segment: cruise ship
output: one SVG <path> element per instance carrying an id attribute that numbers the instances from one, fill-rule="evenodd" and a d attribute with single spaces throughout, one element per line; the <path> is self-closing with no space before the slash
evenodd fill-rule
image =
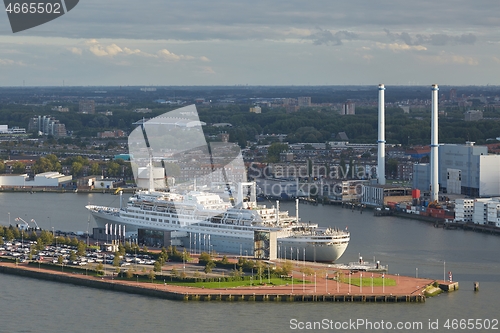
<path id="1" fill-rule="evenodd" d="M 137 193 L 130 197 L 125 207 L 117 208 L 92 205 L 86 206 L 101 229 L 111 225 L 125 226 L 127 232 L 136 232 L 140 229 L 156 231 L 169 231 L 173 240 L 191 252 L 214 251 L 228 254 L 257 256 L 255 233 L 268 232 L 276 235 L 275 252 L 278 258 L 324 262 L 333 262 L 340 258 L 346 249 L 350 239 L 349 231 L 332 228 L 321 228 L 316 224 L 308 222 L 301 222 L 298 215 L 298 202 L 296 202 L 296 216 L 289 216 L 288 211 L 280 211 L 278 200 L 275 206 L 269 207 L 256 203 L 255 190 L 250 191 L 251 195 L 243 198 L 243 185 L 255 189 L 255 183 L 241 183 L 238 193 L 237 207 L 230 202 L 223 200 L 219 194 L 195 190 L 184 193 L 167 192 L 146 190 Z"/>
<path id="2" fill-rule="evenodd" d="M 203 129 L 204 123 L 200 122 L 195 105 L 190 105 L 147 120 L 142 120 L 139 127 L 133 130 L 128 139 L 129 151 L 137 184 L 143 189 L 131 197 L 126 205 L 116 208 L 88 205 L 88 209 L 101 229 L 125 230 L 142 235 L 152 235 L 162 230 L 156 236 L 163 239 L 163 244 L 181 246 L 195 253 L 214 251 L 221 253 L 245 255 L 260 258 L 285 258 L 299 260 L 333 262 L 343 254 L 351 238 L 347 231 L 330 228 L 319 228 L 317 224 L 301 222 L 298 216 L 298 203 L 296 203 L 296 217 L 289 216 L 287 211 L 280 211 L 278 201 L 272 208 L 257 204 L 255 182 L 248 182 L 240 148 L 233 143 L 214 142 L 207 143 Z M 180 175 L 178 181 L 163 176 L 171 172 L 164 168 L 158 174 L 154 172 L 153 163 L 165 165 L 186 165 L 188 170 L 197 170 L 198 174 Z M 197 180 L 199 185 L 208 186 L 221 181 L 229 191 L 229 198 L 213 191 L 197 191 Z M 231 184 L 236 188 L 234 199 Z M 169 180 L 178 184 L 167 185 Z"/>

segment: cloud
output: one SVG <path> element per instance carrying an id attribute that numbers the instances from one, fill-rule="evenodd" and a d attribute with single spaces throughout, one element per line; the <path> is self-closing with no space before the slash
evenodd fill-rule
<path id="1" fill-rule="evenodd" d="M 89 52 L 98 57 L 107 57 L 112 58 L 116 56 L 125 56 L 138 55 L 144 57 L 154 58 L 168 62 L 189 61 L 197 59 L 202 62 L 210 62 L 211 60 L 205 56 L 196 57 L 191 55 L 187 55 L 177 54 L 166 49 L 162 49 L 154 53 L 144 52 L 137 48 L 121 47 L 115 43 L 103 44 L 95 39 L 90 39 L 85 42 Z M 78 48 L 74 47 L 69 49 L 73 53 L 81 55 L 83 51 Z M 130 63 L 122 60 L 121 63 L 117 60 L 116 64 L 120 64 L 125 65 Z"/>
<path id="2" fill-rule="evenodd" d="M 475 57 L 457 55 L 453 54 L 448 54 L 442 51 L 439 55 L 425 56 L 420 56 L 420 59 L 425 61 L 429 63 L 448 64 L 458 64 L 462 65 L 475 66 L 479 65 L 479 62 Z"/>
<path id="3" fill-rule="evenodd" d="M 321 30 L 311 34 L 308 38 L 313 40 L 314 45 L 330 44 L 335 45 L 342 45 L 342 40 L 350 40 L 357 39 L 359 36 L 355 33 L 347 31 L 338 31 L 334 33 L 328 30 Z"/>
<path id="4" fill-rule="evenodd" d="M 90 52 L 99 57 L 108 56 L 112 57 L 120 53 L 124 52 L 122 48 L 121 48 L 117 45 L 113 43 L 113 44 L 105 46 L 103 46 L 97 43 L 92 43 L 89 48 Z"/>
<path id="5" fill-rule="evenodd" d="M 202 72 L 202 73 L 207 74 L 216 74 L 215 70 L 213 70 L 213 68 L 209 66 L 203 66 L 202 68 L 201 66 Z"/>
<path id="6" fill-rule="evenodd" d="M 383 43 L 376 43 L 376 46 L 381 49 L 388 49 L 394 52 L 403 51 L 409 51 L 413 50 L 418 51 L 424 51 L 428 49 L 424 46 L 420 45 L 413 45 L 394 43 L 387 44 Z"/>
<path id="7" fill-rule="evenodd" d="M 12 65 L 20 66 L 26 66 L 26 64 L 21 61 L 16 61 L 9 59 L 4 59 L 0 58 L 0 66 L 14 66 Z"/>
<path id="8" fill-rule="evenodd" d="M 72 48 L 68 48 L 70 52 L 74 53 L 72 54 L 82 55 L 83 50 L 80 48 L 74 47 L 70 47 Z"/>
<path id="9" fill-rule="evenodd" d="M 178 55 L 174 53 L 173 53 L 166 49 L 163 49 L 158 52 L 158 56 L 162 59 L 166 60 L 167 61 L 172 61 L 174 62 L 182 60 L 191 60 L 196 59 L 192 56 L 186 55 Z"/>
<path id="10" fill-rule="evenodd" d="M 450 35 L 441 33 L 439 34 L 431 34 L 427 35 L 423 34 L 416 34 L 414 38 L 408 32 L 396 33 L 391 33 L 388 29 L 384 29 L 387 36 L 392 41 L 402 41 L 408 45 L 428 45 L 441 46 L 449 44 L 460 45 L 471 45 L 475 43 L 477 39 L 475 35 L 471 33 L 464 34 L 458 35 Z"/>
<path id="11" fill-rule="evenodd" d="M 130 55 L 131 54 L 138 54 L 142 52 L 138 49 L 136 49 L 132 50 L 126 47 L 123 50 L 125 53 Z"/>

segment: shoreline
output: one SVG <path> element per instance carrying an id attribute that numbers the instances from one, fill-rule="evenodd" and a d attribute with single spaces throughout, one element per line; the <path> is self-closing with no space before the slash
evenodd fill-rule
<path id="1" fill-rule="evenodd" d="M 71 267 L 66 267 L 68 271 L 64 272 L 34 267 L 27 264 L 18 264 L 1 261 L 0 266 L 0 273 L 15 275 L 43 280 L 127 293 L 178 301 L 250 301 L 291 302 L 295 301 L 306 302 L 367 302 L 384 303 L 388 302 L 401 303 L 422 303 L 426 302 L 425 289 L 435 280 L 391 275 L 385 277 L 399 280 L 397 286 L 375 287 L 359 287 L 345 283 L 340 283 L 322 278 L 317 278 L 317 283 L 312 283 L 315 277 L 309 277 L 309 283 L 296 285 L 270 286 L 264 285 L 253 287 L 243 287 L 208 289 L 182 286 L 165 283 L 137 282 L 128 280 L 114 279 L 110 276 L 96 277 L 85 275 L 81 273 L 71 272 Z M 303 274 L 294 271 L 295 277 Z"/>
<path id="2" fill-rule="evenodd" d="M 85 193 L 83 194 L 93 193 L 114 194 L 117 189 L 70 189 L 51 187 L 12 187 L 9 186 L 5 187 L 0 187 L 0 193 L 28 193 L 32 194 L 41 193 Z M 121 188 L 122 193 L 134 193 L 137 188 Z"/>

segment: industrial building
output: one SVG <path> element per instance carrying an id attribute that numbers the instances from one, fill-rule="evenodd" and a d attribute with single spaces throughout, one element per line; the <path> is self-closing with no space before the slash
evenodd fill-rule
<path id="1" fill-rule="evenodd" d="M 36 174 L 33 179 L 30 179 L 27 174 L 15 175 L 0 175 L 0 186 L 5 187 L 65 187 L 72 182 L 72 175 L 67 176 L 63 174 L 56 172 L 46 172 L 44 173 Z"/>
<path id="2" fill-rule="evenodd" d="M 457 199 L 455 202 L 455 222 L 471 222 L 482 225 L 490 225 L 500 227 L 500 198 L 490 198 L 488 199 Z"/>
<path id="3" fill-rule="evenodd" d="M 475 146 L 473 142 L 468 142 L 464 145 L 450 144 L 444 144 L 439 146 L 439 182 L 442 193 L 466 195 L 472 197 L 485 197 L 500 196 L 500 155 L 488 155 L 488 148 L 485 146 Z M 429 191 L 430 177 L 430 168 L 429 164 L 415 164 L 413 168 L 413 187 L 425 192 Z"/>
<path id="4" fill-rule="evenodd" d="M 410 188 L 394 185 L 380 185 L 376 184 L 374 185 L 370 185 L 364 186 L 361 199 L 361 204 L 373 207 L 379 207 L 386 206 L 388 202 L 392 202 L 411 201 L 412 197 L 412 189 Z"/>

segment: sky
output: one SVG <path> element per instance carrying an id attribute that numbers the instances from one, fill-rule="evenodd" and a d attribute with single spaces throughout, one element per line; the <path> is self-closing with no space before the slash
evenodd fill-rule
<path id="1" fill-rule="evenodd" d="M 81 0 L 75 8 L 59 18 L 34 28 L 13 34 L 6 13 L 0 13 L 0 86 L 35 86 L 103 86 L 132 85 L 136 86 L 165 85 L 375 85 L 382 83 L 393 85 L 500 85 L 500 0 L 441 0 L 437 1 L 365 0 L 255 0 L 249 1 L 227 0 L 185 0 L 181 1 L 151 0 Z"/>

